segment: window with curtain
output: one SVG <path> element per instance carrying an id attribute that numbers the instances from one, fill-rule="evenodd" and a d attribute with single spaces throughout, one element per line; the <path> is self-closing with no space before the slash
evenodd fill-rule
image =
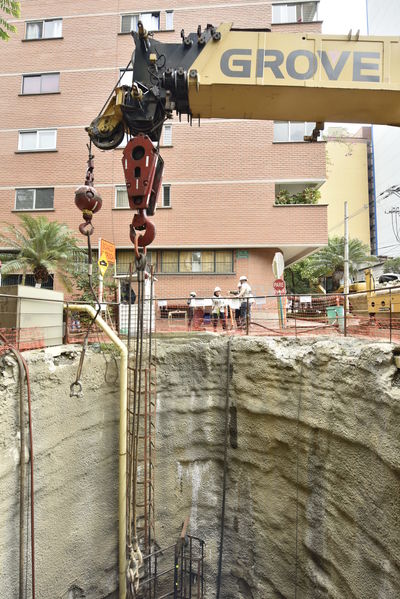
<path id="1" fill-rule="evenodd" d="M 170 250 L 161 252 L 161 257 L 160 272 L 165 273 L 179 273 L 179 252 L 175 250 Z"/>
<path id="2" fill-rule="evenodd" d="M 43 151 L 56 149 L 57 130 L 49 129 L 47 130 L 23 131 L 19 132 L 18 151 Z"/>
<path id="3" fill-rule="evenodd" d="M 273 4 L 272 9 L 272 24 L 285 23 L 310 22 L 317 21 L 318 20 L 318 1 L 310 1 L 309 2 L 285 3 Z"/>
<path id="4" fill-rule="evenodd" d="M 231 250 L 224 250 L 215 252 L 216 256 L 215 257 L 215 272 L 220 273 L 229 273 L 233 272 L 233 254 Z"/>
<path id="5" fill-rule="evenodd" d="M 32 21 L 26 23 L 26 35 L 25 39 L 43 39 L 58 38 L 62 36 L 62 19 L 50 19 L 48 20 Z"/>
<path id="6" fill-rule="evenodd" d="M 172 11 L 166 11 L 166 22 L 165 26 L 166 30 L 173 30 L 174 24 L 173 20 L 174 16 L 174 12 Z"/>
<path id="7" fill-rule="evenodd" d="M 274 121 L 274 142 L 304 142 L 304 136 L 311 135 L 316 123 L 290 121 Z"/>
<path id="8" fill-rule="evenodd" d="M 233 273 L 233 250 L 163 250 L 161 253 L 161 260 L 159 264 L 159 272 L 164 273 L 180 273 L 184 274 L 203 273 L 221 273 L 228 274 Z"/>
<path id="9" fill-rule="evenodd" d="M 15 210 L 21 211 L 36 210 L 46 210 L 53 209 L 54 205 L 54 188 L 25 188 L 23 189 L 16 189 Z"/>
<path id="10" fill-rule="evenodd" d="M 129 208 L 129 202 L 127 190 L 125 185 L 117 186 L 115 192 L 115 207 L 118 208 Z"/>
<path id="11" fill-rule="evenodd" d="M 165 146 L 172 146 L 172 125 L 168 124 L 164 124 L 163 133 L 163 138 L 162 145 Z"/>
<path id="12" fill-rule="evenodd" d="M 121 15 L 121 33 L 129 33 L 132 31 L 137 31 L 138 27 L 138 22 L 141 21 L 145 29 L 149 31 L 158 31 L 160 28 L 160 12 L 152 12 L 150 13 L 145 13 L 127 14 Z"/>
<path id="13" fill-rule="evenodd" d="M 38 94 L 55 93 L 59 91 L 59 73 L 48 73 L 50 74 L 28 75 L 23 75 L 22 88 L 22 94 Z"/>

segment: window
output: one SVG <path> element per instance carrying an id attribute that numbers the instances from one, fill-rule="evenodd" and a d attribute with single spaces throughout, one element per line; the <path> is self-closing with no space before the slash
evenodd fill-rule
<path id="1" fill-rule="evenodd" d="M 164 273 L 226 273 L 233 273 L 233 250 L 227 250 L 166 250 L 160 252 L 161 256 L 159 263 L 159 272 Z"/>
<path id="2" fill-rule="evenodd" d="M 162 201 L 161 206 L 164 208 L 170 208 L 171 206 L 171 186 L 169 185 L 162 185 Z"/>
<path id="3" fill-rule="evenodd" d="M 43 151 L 56 149 L 56 145 L 57 131 L 54 129 L 42 129 L 44 130 L 23 131 L 19 133 L 18 151 Z"/>
<path id="4" fill-rule="evenodd" d="M 291 121 L 274 121 L 274 142 L 303 142 L 305 134 L 310 136 L 316 124 L 312 123 Z"/>
<path id="5" fill-rule="evenodd" d="M 126 69 L 120 69 L 120 80 L 118 84 L 119 87 L 126 85 L 130 87 L 132 86 L 133 76 L 133 69 L 129 69 L 125 70 Z"/>
<path id="6" fill-rule="evenodd" d="M 129 203 L 127 190 L 125 185 L 121 186 L 117 186 L 116 189 L 116 196 L 115 207 L 118 208 L 129 208 Z"/>
<path id="7" fill-rule="evenodd" d="M 165 26 L 166 30 L 173 30 L 173 22 L 174 12 L 172 11 L 166 11 L 166 22 Z"/>
<path id="8" fill-rule="evenodd" d="M 15 210 L 25 211 L 32 210 L 50 210 L 54 208 L 54 188 L 26 188 L 22 189 L 16 189 Z"/>
<path id="9" fill-rule="evenodd" d="M 309 2 L 274 4 L 273 6 L 272 19 L 272 23 L 286 23 L 307 22 L 318 21 L 318 2 L 314 1 Z"/>
<path id="10" fill-rule="evenodd" d="M 55 93 L 59 91 L 59 73 L 49 73 L 51 74 L 27 75 L 23 75 L 22 88 L 22 94 L 38 94 Z"/>
<path id="11" fill-rule="evenodd" d="M 163 140 L 161 145 L 166 146 L 172 146 L 172 125 L 168 124 L 165 124 L 163 130 Z"/>
<path id="12" fill-rule="evenodd" d="M 121 16 L 121 33 L 128 33 L 132 31 L 137 31 L 138 27 L 138 22 L 141 21 L 145 29 L 149 31 L 158 31 L 160 28 L 160 12 L 152 12 L 150 13 L 130 14 L 126 14 Z"/>
<path id="13" fill-rule="evenodd" d="M 41 39 L 58 38 L 62 36 L 62 19 L 53 19 L 49 20 L 33 21 L 26 23 L 26 39 Z"/>

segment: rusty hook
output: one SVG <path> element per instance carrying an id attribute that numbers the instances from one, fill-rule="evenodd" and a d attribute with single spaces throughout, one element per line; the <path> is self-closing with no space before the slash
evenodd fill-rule
<path id="1" fill-rule="evenodd" d="M 133 244 L 134 244 L 136 257 L 139 258 L 139 247 L 144 249 L 144 253 L 146 253 L 146 246 L 150 245 L 155 237 L 155 225 L 147 217 L 145 210 L 140 210 L 134 217 L 130 226 L 130 238 Z M 144 231 L 144 234 L 140 235 L 137 234 L 137 231 Z"/>
<path id="2" fill-rule="evenodd" d="M 94 230 L 94 228 L 90 220 L 87 221 L 79 225 L 79 230 L 82 235 L 90 236 L 93 234 Z M 87 227 L 87 231 L 86 229 Z"/>

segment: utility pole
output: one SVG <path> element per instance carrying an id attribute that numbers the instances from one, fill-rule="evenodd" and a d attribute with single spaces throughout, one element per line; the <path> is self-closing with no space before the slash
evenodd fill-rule
<path id="1" fill-rule="evenodd" d="M 345 313 L 348 314 L 348 304 L 349 282 L 349 244 L 348 221 L 348 203 L 347 200 L 344 204 L 344 292 L 345 296 L 344 300 L 344 305 Z"/>

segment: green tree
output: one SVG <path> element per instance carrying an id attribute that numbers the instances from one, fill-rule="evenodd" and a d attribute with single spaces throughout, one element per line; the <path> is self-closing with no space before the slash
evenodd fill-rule
<path id="1" fill-rule="evenodd" d="M 55 221 L 51 222 L 44 216 L 34 217 L 27 214 L 18 215 L 21 222 L 17 225 L 8 225 L 0 234 L 0 243 L 14 250 L 14 256 L 2 265 L 2 275 L 13 274 L 23 272 L 23 283 L 27 272 L 33 273 L 36 282 L 39 287 L 48 280 L 49 272 L 57 275 L 67 290 L 72 290 L 70 266 L 74 259 L 74 255 L 83 251 L 78 248 L 73 232 L 65 225 Z"/>
<path id="2" fill-rule="evenodd" d="M 286 268 L 284 274 L 287 292 L 295 294 L 304 294 L 318 291 L 317 287 L 319 282 L 320 275 L 318 270 L 313 266 L 311 257 L 308 257 Z"/>
<path id="3" fill-rule="evenodd" d="M 395 273 L 400 273 L 400 258 L 391 258 L 386 261 L 384 265 L 384 272 L 386 273 L 390 272 Z"/>
<path id="4" fill-rule="evenodd" d="M 344 274 L 344 237 L 336 237 L 329 238 L 328 245 L 317 252 L 310 258 L 311 262 L 311 268 L 320 276 L 332 276 L 333 288 L 336 289 L 340 286 L 340 282 Z M 350 275 L 355 276 L 358 270 L 362 264 L 373 264 L 377 259 L 371 255 L 368 246 L 358 239 L 349 239 L 349 269 Z"/>
<path id="5" fill-rule="evenodd" d="M 285 276 L 286 286 L 289 293 L 305 293 L 318 291 L 317 287 L 321 279 L 325 277 L 331 276 L 333 280 L 333 288 L 337 289 L 344 274 L 344 237 L 333 237 L 328 240 L 328 245 L 311 256 L 300 261 L 292 266 L 285 269 Z M 371 264 L 375 262 L 376 258 L 370 255 L 369 248 L 358 239 L 351 239 L 349 242 L 349 270 L 351 275 L 355 275 L 359 267 L 363 264 Z"/>
<path id="6" fill-rule="evenodd" d="M 0 0 L 0 39 L 8 41 L 11 33 L 16 33 L 16 27 L 8 22 L 2 14 L 6 13 L 5 14 L 16 18 L 20 18 L 20 2 L 12 0 Z"/>
<path id="7" fill-rule="evenodd" d="M 87 261 L 85 263 L 80 265 L 78 268 L 74 267 L 73 271 L 74 283 L 76 288 L 75 299 L 81 301 L 88 303 L 92 303 L 94 299 L 89 283 L 87 264 Z M 115 301 L 115 295 L 117 286 L 113 277 L 113 269 L 111 265 L 103 278 L 103 301 Z M 99 274 L 98 267 L 95 257 L 92 269 L 92 286 L 96 294 L 98 293 L 99 285 Z M 87 260 L 87 256 L 86 252 L 83 252 L 84 256 Z"/>

